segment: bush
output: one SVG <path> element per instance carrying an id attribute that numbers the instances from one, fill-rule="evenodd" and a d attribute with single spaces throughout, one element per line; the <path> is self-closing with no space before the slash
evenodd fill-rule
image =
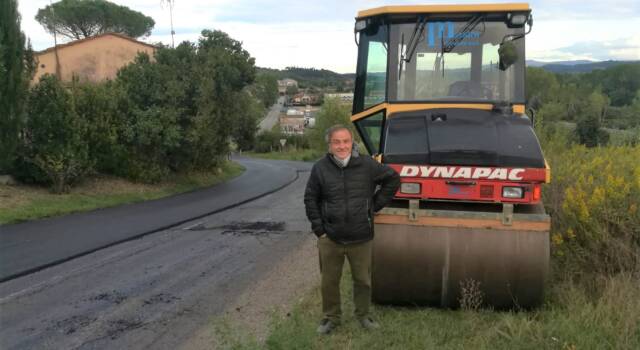
<path id="1" fill-rule="evenodd" d="M 55 76 L 45 74 L 31 91 L 27 111 L 28 116 L 24 133 L 24 142 L 22 151 L 23 163 L 30 163 L 41 172 L 36 172 L 24 174 L 31 179 L 41 179 L 44 174 L 54 193 L 61 193 L 67 191 L 70 185 L 81 178 L 91 170 L 93 164 L 89 157 L 87 137 L 87 123 L 77 114 L 74 96 L 66 90 Z"/>
<path id="2" fill-rule="evenodd" d="M 272 131 L 263 131 L 258 133 L 256 137 L 255 144 L 253 150 L 258 153 L 266 153 L 271 152 L 278 149 L 280 146 L 278 141 L 280 136 L 278 132 Z"/>
<path id="3" fill-rule="evenodd" d="M 122 126 L 121 113 L 119 109 L 119 104 L 123 98 L 121 91 L 109 80 L 105 83 L 74 83 L 72 90 L 75 99 L 76 113 L 87 123 L 87 139 L 89 147 L 89 156 L 95 163 L 95 168 L 99 173 L 112 174 L 118 173 L 118 169 L 126 160 L 127 155 L 123 146 L 120 142 L 119 136 Z"/>
<path id="4" fill-rule="evenodd" d="M 284 150 L 304 150 L 311 149 L 311 141 L 308 135 L 287 135 L 277 131 L 272 130 L 270 131 L 262 131 L 256 136 L 255 147 L 252 149 L 257 153 L 266 153 L 276 151 L 283 149 L 280 142 L 281 138 L 286 140 Z"/>
<path id="5" fill-rule="evenodd" d="M 590 149 L 580 145 L 567 146 L 561 139 L 546 143 L 544 149 L 552 170 L 552 182 L 544 189 L 544 201 L 548 211 L 552 217 L 552 247 L 554 256 L 560 264 L 561 269 L 572 275 L 590 273 L 611 274 L 622 271 L 640 271 L 640 162 L 640 146 L 603 147 Z"/>

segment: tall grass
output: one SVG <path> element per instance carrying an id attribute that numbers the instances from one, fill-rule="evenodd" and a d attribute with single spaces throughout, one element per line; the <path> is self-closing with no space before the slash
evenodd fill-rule
<path id="1" fill-rule="evenodd" d="M 375 306 L 372 313 L 382 326 L 380 330 L 369 332 L 361 329 L 354 317 L 349 274 L 346 270 L 342 282 L 343 314 L 343 324 L 333 333 L 327 336 L 316 335 L 315 329 L 322 316 L 319 289 L 314 289 L 291 313 L 278 315 L 272 320 L 272 331 L 263 345 L 240 331 L 228 326 L 222 331 L 224 348 L 236 349 L 432 349 L 640 349 L 640 290 L 637 279 L 627 274 L 604 278 L 597 281 L 595 290 L 587 290 L 569 281 L 554 284 L 549 292 L 548 300 L 541 308 L 527 312 L 497 312 L 490 310 L 469 311 L 407 307 Z"/>
<path id="2" fill-rule="evenodd" d="M 624 271 L 637 273 L 640 269 L 640 145 L 587 148 L 583 146 L 568 143 L 562 133 L 557 131 L 543 138 L 543 147 L 552 172 L 552 181 L 543 189 L 543 198 L 547 211 L 552 215 L 552 251 L 556 262 L 564 274 L 600 273 L 609 274 Z"/>

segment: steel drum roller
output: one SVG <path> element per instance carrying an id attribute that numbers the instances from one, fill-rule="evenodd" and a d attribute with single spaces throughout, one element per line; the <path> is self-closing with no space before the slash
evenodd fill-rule
<path id="1" fill-rule="evenodd" d="M 455 308 L 459 306 L 461 284 L 471 279 L 479 282 L 485 304 L 499 309 L 518 307 L 528 308 L 541 304 L 549 264 L 549 230 L 539 225 L 532 230 L 524 230 L 517 225 L 512 228 L 498 224 L 488 227 L 464 227 L 464 220 L 457 220 L 460 224 L 447 227 L 429 225 L 429 219 L 422 223 L 407 221 L 405 216 L 383 215 L 376 217 L 372 273 L 372 288 L 373 300 L 378 303 L 405 304 L 421 304 Z"/>

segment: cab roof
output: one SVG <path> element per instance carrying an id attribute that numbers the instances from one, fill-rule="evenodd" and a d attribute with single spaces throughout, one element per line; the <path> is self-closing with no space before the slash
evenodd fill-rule
<path id="1" fill-rule="evenodd" d="M 459 5 L 419 5 L 397 6 L 386 6 L 369 9 L 358 12 L 356 19 L 360 19 L 379 15 L 390 14 L 405 14 L 428 13 L 463 13 L 486 12 L 500 12 L 523 11 L 530 11 L 529 3 L 497 3 L 495 4 Z"/>

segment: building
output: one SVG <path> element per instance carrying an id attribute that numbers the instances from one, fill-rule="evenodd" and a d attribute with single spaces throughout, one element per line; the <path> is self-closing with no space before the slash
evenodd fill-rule
<path id="1" fill-rule="evenodd" d="M 289 87 L 298 87 L 298 82 L 295 80 L 287 78 L 280 80 L 277 81 L 279 93 L 282 97 L 286 94 L 286 89 Z"/>
<path id="2" fill-rule="evenodd" d="M 70 81 L 75 74 L 82 81 L 91 81 L 95 82 L 115 78 L 118 70 L 127 64 L 133 61 L 139 52 L 145 52 L 152 57 L 156 47 L 152 45 L 139 41 L 122 34 L 114 33 L 107 33 L 71 42 L 46 49 L 35 54 L 38 63 L 36 73 L 31 83 L 37 82 L 44 73 L 56 74 L 56 62 L 58 62 L 60 77 L 62 81 Z"/>
<path id="3" fill-rule="evenodd" d="M 324 95 L 324 99 L 337 99 L 343 103 L 347 104 L 351 104 L 353 102 L 353 98 L 354 94 L 352 93 L 327 93 L 325 94 Z"/>

